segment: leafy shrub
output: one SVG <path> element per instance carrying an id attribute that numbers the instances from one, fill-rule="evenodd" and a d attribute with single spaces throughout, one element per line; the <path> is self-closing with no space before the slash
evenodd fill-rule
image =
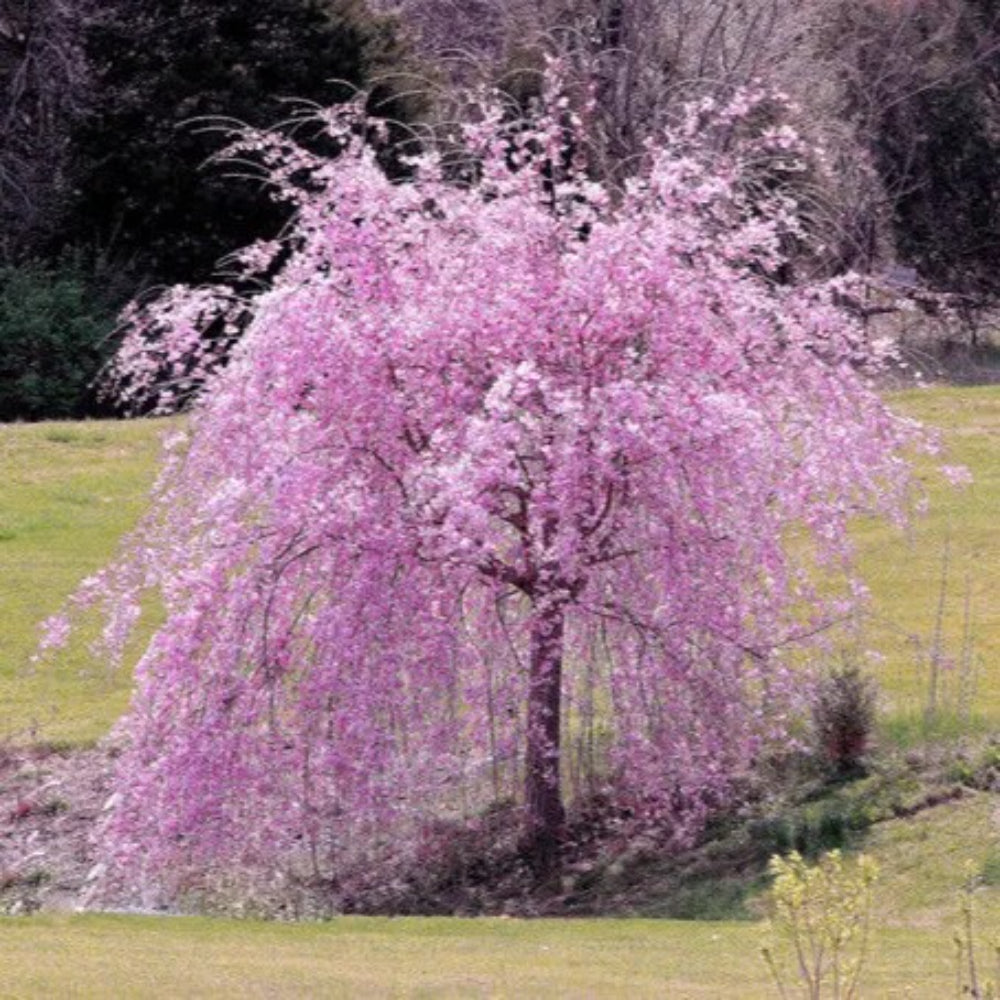
<path id="1" fill-rule="evenodd" d="M 91 413 L 95 405 L 90 386 L 103 363 L 107 341 L 116 321 L 110 304 L 96 296 L 82 267 L 74 262 L 53 266 L 30 263 L 0 268 L 0 420 L 35 420 L 49 418 L 77 418 Z"/>
<path id="2" fill-rule="evenodd" d="M 812 1000 L 831 995 L 838 1000 L 849 1000 L 858 996 L 859 983 L 867 953 L 873 886 L 879 873 L 875 861 L 862 855 L 852 864 L 846 863 L 838 849 L 823 856 L 816 865 L 810 867 L 796 851 L 785 857 L 773 856 L 769 867 L 774 880 L 771 896 L 773 908 L 771 927 L 776 942 L 762 947 L 762 954 L 781 996 L 789 996 L 785 984 L 787 975 L 782 966 L 782 951 L 790 952 L 806 995 Z"/>
<path id="3" fill-rule="evenodd" d="M 950 763 L 946 772 L 948 778 L 965 786 L 985 791 L 1000 791 L 1000 746 L 994 737 L 983 746 L 959 749 Z"/>
<path id="4" fill-rule="evenodd" d="M 876 690 L 874 682 L 855 665 L 847 665 L 833 671 L 820 682 L 812 707 L 813 732 L 817 751 L 836 776 L 841 778 L 859 775 L 865 772 L 865 758 L 871 748 L 876 712 Z"/>
<path id="5" fill-rule="evenodd" d="M 823 852 L 848 845 L 858 832 L 864 830 L 883 816 L 882 808 L 875 802 L 862 799 L 852 801 L 835 794 L 830 798 L 789 809 L 779 814 L 762 818 L 750 824 L 751 836 L 760 849 L 781 854 L 793 849 L 807 858 L 814 858 Z"/>

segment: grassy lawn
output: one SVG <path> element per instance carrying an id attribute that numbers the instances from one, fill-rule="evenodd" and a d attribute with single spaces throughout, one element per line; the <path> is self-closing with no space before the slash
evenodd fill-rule
<path id="1" fill-rule="evenodd" d="M 0 601 L 5 625 L 0 637 L 0 738 L 33 738 L 72 743 L 90 742 L 105 733 L 127 702 L 128 676 L 112 676 L 89 656 L 83 639 L 53 665 L 34 671 L 29 664 L 40 620 L 59 607 L 78 581 L 108 560 L 122 534 L 135 522 L 155 472 L 160 422 L 93 422 L 79 424 L 50 423 L 0 426 L 0 570 Z M 1000 562 L 1000 535 L 994 518 L 1000 509 L 1000 388 L 937 388 L 893 394 L 891 402 L 901 411 L 942 430 L 947 462 L 968 465 L 976 481 L 964 490 L 953 490 L 923 461 L 920 469 L 929 509 L 905 537 L 884 524 L 863 524 L 857 529 L 861 572 L 873 592 L 873 614 L 861 642 L 884 656 L 879 669 L 890 725 L 904 739 L 918 737 L 931 686 L 931 663 L 937 663 L 937 700 L 945 726 L 966 711 L 962 727 L 995 728 L 1000 719 Z"/>
<path id="2" fill-rule="evenodd" d="M 980 792 L 957 802 L 938 806 L 906 819 L 898 819 L 873 826 L 865 839 L 863 850 L 879 862 L 882 872 L 875 892 L 880 923 L 897 927 L 920 928 L 951 928 L 956 922 L 956 893 L 967 867 L 985 883 L 976 892 L 976 912 L 986 939 L 1000 942 L 1000 797 Z"/>
<path id="3" fill-rule="evenodd" d="M 759 956 L 763 927 L 750 921 L 590 920 L 536 921 L 341 918 L 326 924 L 284 925 L 188 918 L 47 915 L 0 919 L 0 997 L 318 996 L 537 997 L 766 997 L 775 995 Z M 19 424 L 0 428 L 0 574 L 5 627 L 0 637 L 0 737 L 86 743 L 104 734 L 125 705 L 130 679 L 111 675 L 78 642 L 54 663 L 33 671 L 29 662 L 40 619 L 57 609 L 79 580 L 105 562 L 140 511 L 155 470 L 158 423 Z M 862 570 L 873 590 L 874 614 L 864 643 L 884 652 L 881 674 L 892 727 L 902 736 L 927 705 L 932 660 L 939 664 L 938 701 L 947 719 L 964 709 L 995 730 L 1000 716 L 1000 543 L 994 512 L 1000 511 L 1000 390 L 936 389 L 893 396 L 898 408 L 944 430 L 949 462 L 967 464 L 976 476 L 972 487 L 957 493 L 926 471 L 929 512 L 904 539 L 882 525 L 859 526 Z M 877 893 L 877 927 L 864 996 L 936 998 L 953 995 L 956 892 L 966 862 L 986 883 L 978 898 L 983 947 L 1000 931 L 1000 824 L 996 796 L 971 794 L 962 800 L 873 827 L 864 845 L 884 869 Z"/>
<path id="4" fill-rule="evenodd" d="M 938 388 L 894 394 L 890 400 L 897 410 L 943 431 L 944 462 L 966 465 L 975 478 L 971 485 L 957 491 L 931 470 L 930 460 L 919 463 L 928 507 L 926 515 L 916 518 L 906 538 L 882 523 L 859 527 L 860 572 L 873 593 L 873 616 L 863 642 L 883 655 L 880 678 L 894 726 L 902 732 L 925 713 L 932 683 L 931 661 L 937 661 L 937 703 L 946 721 L 967 711 L 981 727 L 1000 724 L 1000 547 L 1000 387 L 981 388 Z"/>
<path id="5" fill-rule="evenodd" d="M 637 920 L 557 921 L 343 918 L 321 925 L 274 925 L 181 918 L 51 916 L 0 920 L 0 996 L 7 997 L 362 997 L 445 997 L 578 998 L 582 997 L 761 998 L 776 995 L 758 954 L 763 935 L 758 925 Z M 952 994 L 954 974 L 950 934 L 923 929 L 881 928 L 875 939 L 865 996 L 939 999 Z"/>
<path id="6" fill-rule="evenodd" d="M 766 936 L 763 925 L 748 921 L 427 919 L 342 917 L 326 923 L 293 925 L 198 918 L 48 915 L 0 919 L 0 997 L 509 997 L 582 997 L 761 998 L 775 995 L 758 952 Z M 981 961 L 989 962 L 988 945 L 1000 929 L 1000 849 L 995 796 L 971 794 L 967 799 L 875 827 L 865 849 L 878 860 L 883 871 L 876 890 L 876 922 L 863 996 L 936 999 L 952 995 L 955 970 L 952 934 L 957 925 L 957 886 L 966 861 L 982 874 L 995 870 L 995 879 L 976 894 Z"/>
<path id="7" fill-rule="evenodd" d="M 126 705 L 130 683 L 128 676 L 112 676 L 88 654 L 86 639 L 78 639 L 65 654 L 36 671 L 29 662 L 38 638 L 38 623 L 60 607 L 79 581 L 103 565 L 114 552 L 119 538 L 134 524 L 155 474 L 158 436 L 164 425 L 152 422 L 90 422 L 0 426 L 0 592 L 3 626 L 0 632 L 0 739 L 37 739 L 85 743 L 104 734 Z"/>

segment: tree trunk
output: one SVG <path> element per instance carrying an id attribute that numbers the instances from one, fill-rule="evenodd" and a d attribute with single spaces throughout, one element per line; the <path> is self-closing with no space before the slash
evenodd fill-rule
<path id="1" fill-rule="evenodd" d="M 561 676 L 563 651 L 564 606 L 559 600 L 544 599 L 534 602 L 530 641 L 530 663 L 525 780 L 525 824 L 522 847 L 537 874 L 544 876 L 553 870 L 559 844 L 564 833 L 565 813 L 561 795 L 560 757 Z"/>

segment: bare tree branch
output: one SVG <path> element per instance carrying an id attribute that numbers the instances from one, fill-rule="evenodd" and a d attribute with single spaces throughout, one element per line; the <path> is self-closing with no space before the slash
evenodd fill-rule
<path id="1" fill-rule="evenodd" d="M 90 8 L 90 0 L 0 0 L 0 234 L 0 257 L 15 252 L 17 241 L 45 224 L 64 178 L 68 124 L 86 103 L 87 70 L 81 47 L 81 32 Z"/>

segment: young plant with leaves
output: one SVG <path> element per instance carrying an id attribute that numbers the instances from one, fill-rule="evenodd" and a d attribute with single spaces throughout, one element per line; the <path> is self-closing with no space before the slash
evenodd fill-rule
<path id="1" fill-rule="evenodd" d="M 878 865 L 864 854 L 847 863 L 836 849 L 821 857 L 815 865 L 810 865 L 795 851 L 786 857 L 774 856 L 769 866 L 774 882 L 771 893 L 774 912 L 770 926 L 791 956 L 792 974 L 809 1000 L 821 1000 L 825 995 L 837 1000 L 852 1000 L 860 996 L 860 980 L 867 957 L 873 901 L 873 887 L 878 877 Z M 762 954 L 782 999 L 790 996 L 787 973 L 780 964 L 782 957 L 771 944 L 762 948 Z"/>

